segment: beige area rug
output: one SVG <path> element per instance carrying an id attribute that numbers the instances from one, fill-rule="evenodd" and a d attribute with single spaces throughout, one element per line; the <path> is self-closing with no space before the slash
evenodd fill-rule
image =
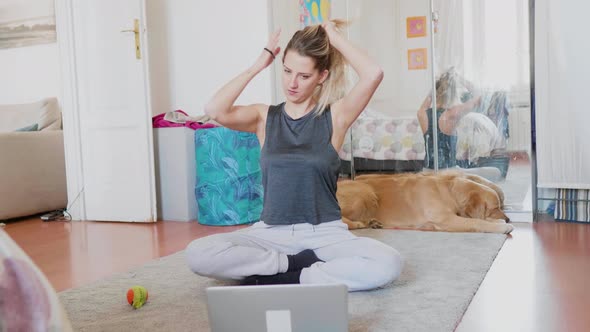
<path id="1" fill-rule="evenodd" d="M 453 331 L 474 295 L 506 238 L 505 235 L 487 234 L 427 232 L 392 230 L 355 230 L 356 235 L 374 238 L 397 248 L 406 260 L 405 269 L 399 279 L 387 287 L 373 291 L 349 293 L 349 321 L 350 331 Z M 183 251 L 151 262 L 127 273 L 119 274 L 86 286 L 61 292 L 60 297 L 76 331 L 209 331 L 205 296 L 205 287 L 222 285 L 222 283 L 195 275 L 187 268 Z M 149 302 L 143 307 L 135 311 L 126 302 L 126 290 L 133 285 L 143 285 L 149 290 Z"/>

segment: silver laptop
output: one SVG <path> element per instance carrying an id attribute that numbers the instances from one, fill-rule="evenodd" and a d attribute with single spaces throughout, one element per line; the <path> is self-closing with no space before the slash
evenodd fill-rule
<path id="1" fill-rule="evenodd" d="M 210 287 L 206 289 L 209 321 L 212 332 L 315 332 L 341 332 L 348 331 L 348 291 L 346 285 L 334 284 L 316 284 L 312 285 L 283 285 Z"/>

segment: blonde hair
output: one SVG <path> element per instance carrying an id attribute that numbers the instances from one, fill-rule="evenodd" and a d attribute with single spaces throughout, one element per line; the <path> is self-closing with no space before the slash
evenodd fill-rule
<path id="1" fill-rule="evenodd" d="M 452 67 L 441 76 L 436 83 L 436 88 L 437 108 L 439 104 L 440 107 L 447 108 L 452 106 L 456 104 L 460 101 L 461 90 L 462 84 L 458 73 Z"/>
<path id="2" fill-rule="evenodd" d="M 342 98 L 347 90 L 346 69 L 346 64 L 343 55 L 335 48 L 330 43 L 329 38 L 324 28 L 320 25 L 312 25 L 296 32 L 287 45 L 283 54 L 283 61 L 288 51 L 295 51 L 300 55 L 312 58 L 315 62 L 315 68 L 321 73 L 325 70 L 329 71 L 328 76 L 321 85 L 316 88 L 312 97 L 318 105 L 315 111 L 316 115 L 322 114 L 328 105 Z M 348 23 L 341 20 L 332 20 L 339 32 Z"/>

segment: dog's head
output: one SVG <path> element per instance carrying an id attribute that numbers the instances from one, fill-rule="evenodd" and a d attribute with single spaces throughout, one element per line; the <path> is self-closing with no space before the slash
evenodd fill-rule
<path id="1" fill-rule="evenodd" d="M 503 211 L 501 201 L 497 194 L 490 192 L 473 191 L 470 194 L 464 209 L 465 216 L 472 218 L 487 219 L 501 219 L 509 222 L 508 216 Z"/>
<path id="2" fill-rule="evenodd" d="M 495 209 L 490 210 L 486 219 L 501 219 L 506 221 L 507 222 L 511 221 L 510 220 L 509 218 L 500 207 L 493 208 Z"/>

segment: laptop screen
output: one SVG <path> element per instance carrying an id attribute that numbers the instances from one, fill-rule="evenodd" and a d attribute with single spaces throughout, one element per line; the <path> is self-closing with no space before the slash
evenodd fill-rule
<path id="1" fill-rule="evenodd" d="M 348 290 L 345 285 L 335 284 L 315 284 L 313 285 L 286 285 L 207 287 L 207 300 L 209 321 L 212 332 L 240 331 L 271 332 L 332 332 L 348 331 Z"/>

